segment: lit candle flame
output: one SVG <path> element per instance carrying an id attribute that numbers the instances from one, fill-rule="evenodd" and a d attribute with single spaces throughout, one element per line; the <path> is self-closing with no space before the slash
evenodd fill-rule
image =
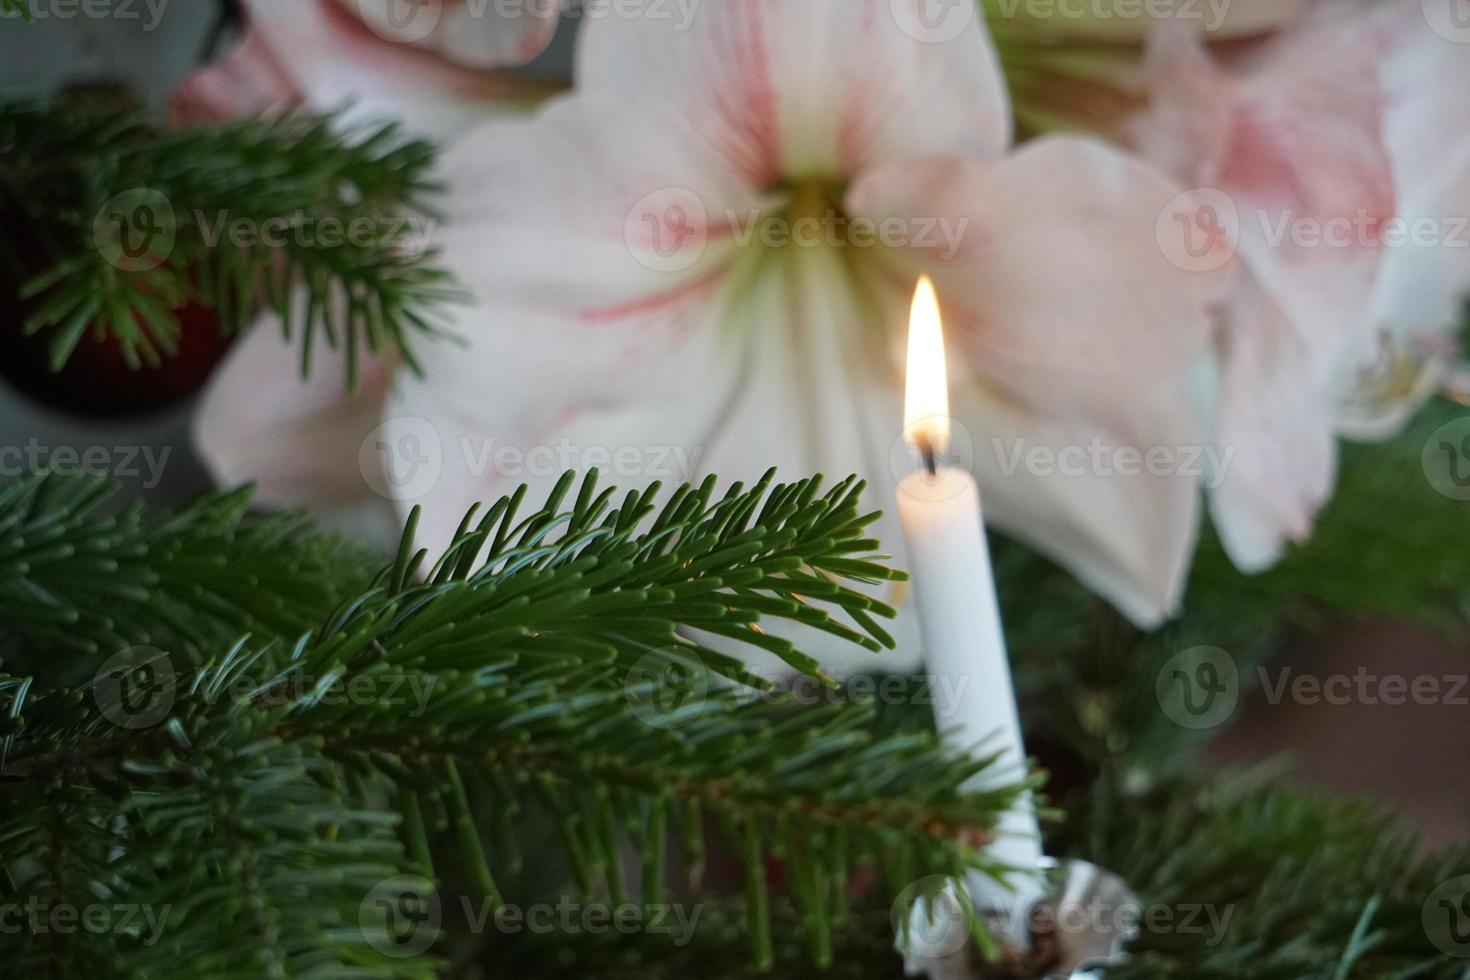
<path id="1" fill-rule="evenodd" d="M 912 307 L 909 334 L 904 435 L 909 443 L 928 459 L 946 453 L 950 444 L 950 415 L 947 370 L 941 313 L 933 283 L 927 275 L 919 281 Z"/>

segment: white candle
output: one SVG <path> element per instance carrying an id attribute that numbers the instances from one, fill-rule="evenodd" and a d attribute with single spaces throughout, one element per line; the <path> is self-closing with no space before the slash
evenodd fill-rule
<path id="1" fill-rule="evenodd" d="M 1016 783 L 1027 774 L 1026 757 L 985 535 L 979 486 L 968 472 L 941 464 L 950 442 L 948 387 L 940 312 L 933 286 L 926 276 L 918 286 L 910 328 L 905 434 L 925 463 L 900 485 L 897 502 L 908 550 L 910 569 L 937 723 L 951 750 L 999 755 L 998 764 L 963 788 L 970 791 Z M 996 842 L 987 850 L 996 860 L 1019 869 L 1036 870 L 1044 857 L 1033 802 L 1028 793 L 999 823 Z M 976 902 L 1024 913 L 1042 891 L 1038 876 L 1030 874 L 1009 879 L 1015 892 L 1008 895 L 981 881 L 970 882 Z"/>

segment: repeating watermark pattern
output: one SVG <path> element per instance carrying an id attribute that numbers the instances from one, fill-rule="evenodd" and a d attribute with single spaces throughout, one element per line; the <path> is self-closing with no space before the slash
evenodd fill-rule
<path id="1" fill-rule="evenodd" d="M 263 246 L 272 248 L 333 249 L 351 246 L 364 249 L 384 246 L 403 256 L 420 257 L 429 251 L 438 228 L 438 218 L 415 214 L 392 216 L 362 216 L 346 219 L 330 215 L 318 217 L 302 210 L 261 220 L 233 215 L 224 209 L 211 213 L 196 209 L 192 216 L 204 244 L 212 249 L 223 245 L 249 250 Z"/>
<path id="2" fill-rule="evenodd" d="M 404 502 L 421 500 L 436 488 L 443 473 L 444 459 L 443 442 L 436 427 L 424 418 L 404 416 L 386 421 L 371 432 L 359 447 L 359 470 L 372 491 L 385 499 Z"/>
<path id="3" fill-rule="evenodd" d="M 469 17 L 477 20 L 492 19 L 507 23 L 523 20 L 550 21 L 563 17 L 574 20 L 633 19 L 668 22 L 674 31 L 683 32 L 689 29 L 703 0 L 464 0 L 452 6 L 442 0 L 353 0 L 363 21 L 381 38 L 398 43 L 417 44 L 430 38 L 440 27 L 451 8 L 455 17 Z"/>
<path id="4" fill-rule="evenodd" d="M 24 446 L 0 446 L 0 477 L 12 478 L 45 471 L 68 475 L 104 476 L 128 479 L 141 479 L 143 489 L 150 490 L 159 486 L 172 453 L 172 446 L 47 446 L 32 436 Z"/>
<path id="5" fill-rule="evenodd" d="M 1022 437 L 1008 441 L 998 438 L 992 439 L 992 446 L 1001 474 L 1010 478 L 1022 472 L 1033 476 L 1074 478 L 1089 477 L 1179 477 L 1200 480 L 1208 489 L 1216 489 L 1223 484 L 1235 455 L 1235 447 L 1199 446 L 1162 446 L 1142 447 L 1111 444 L 1098 437 L 1088 444 L 1058 447 L 1032 444 Z"/>
<path id="6" fill-rule="evenodd" d="M 1269 708 L 1288 704 L 1307 707 L 1383 707 L 1420 706 L 1470 707 L 1470 673 L 1410 674 L 1380 673 L 1365 667 L 1323 674 L 1304 671 L 1292 666 L 1259 666 L 1245 675 L 1231 655 L 1218 647 L 1199 647 L 1184 651 L 1169 660 L 1157 675 L 1156 689 L 1160 705 L 1169 719 L 1186 728 L 1201 730 L 1218 727 L 1234 717 L 1247 679 Z"/>
<path id="7" fill-rule="evenodd" d="M 171 0 L 25 0 L 23 5 L 34 21 L 110 20 L 126 21 L 139 23 L 144 31 L 151 32 L 159 28 Z M 23 19 L 21 11 L 0 9 L 0 20 Z"/>
<path id="8" fill-rule="evenodd" d="M 941 959 L 959 953 L 970 940 L 969 917 L 957 891 L 954 879 L 942 876 L 929 876 L 910 885 L 899 893 L 891 906 L 890 919 L 901 952 L 908 956 L 918 956 L 930 959 Z"/>
<path id="9" fill-rule="evenodd" d="M 1470 674 L 1380 674 L 1361 667 L 1352 672 L 1321 675 L 1300 672 L 1290 666 L 1274 669 L 1259 666 L 1256 679 L 1268 705 L 1275 706 L 1287 703 L 1305 706 L 1383 706 L 1396 707 L 1405 705 L 1470 707 Z"/>
<path id="10" fill-rule="evenodd" d="M 461 437 L 448 445 L 431 421 L 415 416 L 401 416 L 382 423 L 363 440 L 358 455 L 360 472 L 370 488 L 384 499 L 405 502 L 421 500 L 437 487 L 452 453 L 457 454 L 457 469 L 478 480 L 501 479 L 514 482 L 532 478 L 555 478 L 568 471 L 584 472 L 595 469 L 620 479 L 646 478 L 682 484 L 695 478 L 704 447 L 660 445 L 634 445 L 612 446 L 581 444 L 563 436 L 557 443 L 522 446 L 492 440 Z"/>
<path id="11" fill-rule="evenodd" d="M 1199 23 L 1208 31 L 1218 31 L 1226 22 L 1233 0 L 993 0 L 986 8 L 990 16 L 1011 19 L 1023 18 L 1033 20 L 1075 22 L 1090 24 L 1117 22 L 1130 23 L 1170 20 Z"/>
<path id="12" fill-rule="evenodd" d="M 973 490 L 971 475 L 976 472 L 976 444 L 968 427 L 960 419 L 933 417 L 914 421 L 932 431 L 948 432 L 948 444 L 935 454 L 933 462 L 937 469 L 935 474 L 928 473 L 926 467 L 929 461 L 924 459 L 905 432 L 900 431 L 890 443 L 889 454 L 890 471 L 902 495 L 924 500 L 946 500 Z"/>
<path id="13" fill-rule="evenodd" d="M 160 941 L 172 913 L 172 905 L 94 903 L 81 906 L 65 903 L 58 903 L 32 895 L 23 902 L 13 901 L 0 902 L 0 935 L 54 935 L 67 936 L 79 934 L 126 936 L 136 938 L 144 947 L 152 947 Z"/>
<path id="14" fill-rule="evenodd" d="M 101 255 L 116 268 L 132 274 L 158 268 L 170 259 L 187 222 L 203 244 L 210 248 L 226 246 L 242 249 L 295 247 L 299 249 L 384 248 L 406 257 L 420 257 L 429 251 L 438 228 L 438 218 L 419 214 L 359 216 L 344 218 L 335 215 L 315 216 L 303 210 L 261 219 L 233 214 L 227 210 L 206 211 L 198 208 L 181 218 L 168 197 L 153 188 L 139 187 L 118 194 L 103 205 L 93 220 L 93 243 Z"/>
<path id="15" fill-rule="evenodd" d="M 964 696 L 975 678 L 968 675 L 924 675 L 920 676 L 855 674 L 836 687 L 813 675 L 804 673 L 772 679 L 763 689 L 740 689 L 735 696 L 740 705 L 761 704 L 812 707 L 857 703 L 929 708 L 944 728 L 947 720 L 958 718 L 964 704 Z M 625 677 L 625 697 L 634 714 L 653 728 L 671 728 L 698 717 L 710 703 L 711 689 L 707 670 L 674 651 L 654 651 L 639 659 Z"/>
<path id="16" fill-rule="evenodd" d="M 1422 906 L 1421 921 L 1427 936 L 1440 951 L 1451 957 L 1470 958 L 1470 874 L 1445 881 L 1433 890 Z"/>
<path id="17" fill-rule="evenodd" d="M 874 218 L 847 215 L 833 205 L 815 213 L 791 215 L 782 211 L 753 208 L 742 211 L 729 208 L 713 216 L 698 193 L 683 187 L 662 188 L 640 199 L 628 213 L 624 228 L 626 245 L 637 262 L 654 272 L 683 272 L 698 263 L 715 239 L 742 249 L 758 246 L 769 249 L 803 248 L 922 249 L 942 261 L 951 261 L 959 254 L 971 222 L 968 217 L 930 216 Z"/>
<path id="18" fill-rule="evenodd" d="M 989 896 L 982 916 L 989 922 L 1002 924 L 1008 934 L 1046 936 L 1136 936 L 1145 932 L 1151 934 L 1196 937 L 1207 947 L 1219 946 L 1226 938 L 1237 907 L 1204 903 L 1171 904 L 1155 903 L 1144 907 L 1132 901 L 1116 901 L 1096 895 L 1083 902 L 1034 903 L 1018 896 L 1010 899 Z M 933 959 L 954 955 L 966 946 L 971 936 L 966 910 L 954 879 L 932 875 L 905 888 L 893 903 L 890 916 L 901 952 Z"/>
<path id="19" fill-rule="evenodd" d="M 106 261 L 122 271 L 133 273 L 149 271 L 165 264 L 177 243 L 178 221 L 171 201 L 160 192 L 149 188 L 133 188 L 115 196 L 105 203 L 93 220 L 93 238 L 95 246 Z"/>
<path id="20" fill-rule="evenodd" d="M 1208 187 L 1191 190 L 1172 200 L 1159 216 L 1156 231 L 1159 247 L 1171 263 L 1183 270 L 1201 272 L 1222 268 L 1237 254 L 1243 242 L 1248 240 L 1270 250 L 1430 249 L 1470 250 L 1470 215 L 1396 215 L 1385 218 L 1362 208 L 1350 215 L 1319 216 L 1302 214 L 1291 209 L 1241 208 L 1230 194 L 1219 188 Z"/>
<path id="21" fill-rule="evenodd" d="M 373 887 L 359 906 L 359 926 L 366 941 L 379 952 L 387 956 L 405 958 L 421 955 L 429 949 L 439 937 L 443 918 L 442 907 L 432 882 L 420 876 L 402 875 L 385 880 Z"/>
<path id="22" fill-rule="evenodd" d="M 291 673 L 263 686 L 257 678 L 241 675 L 192 695 L 209 703 L 247 703 L 263 708 L 305 702 L 321 707 L 385 705 L 404 708 L 409 718 L 425 717 L 439 679 L 419 674 L 378 671 L 344 676 L 336 673 L 320 676 L 304 671 Z M 92 679 L 93 697 L 104 717 L 119 727 L 132 730 L 153 728 L 167 720 L 178 695 L 179 675 L 169 654 L 153 647 L 137 646 L 122 650 L 105 661 Z"/>
<path id="23" fill-rule="evenodd" d="M 140 730 L 156 727 L 166 719 L 173 706 L 177 691 L 178 679 L 169 654 L 152 647 L 136 646 L 119 651 L 103 663 L 95 675 L 92 684 L 93 697 L 103 716 L 121 729 Z"/>
<path id="24" fill-rule="evenodd" d="M 581 901 L 565 895 L 555 901 L 524 905 L 462 895 L 456 906 L 462 927 L 471 934 L 599 935 L 647 935 L 667 937 L 675 947 L 686 947 L 694 937 L 703 906 L 665 903 L 638 904 L 627 902 L 615 905 Z M 442 934 L 446 918 L 445 908 L 431 881 L 415 875 L 399 875 L 374 885 L 359 907 L 359 926 L 366 941 L 383 955 L 406 959 L 426 952 Z"/>
<path id="25" fill-rule="evenodd" d="M 565 895 L 556 901 L 521 905 L 510 903 L 495 904 L 483 898 L 476 902 L 468 896 L 461 896 L 460 903 L 465 922 L 471 933 L 478 935 L 493 932 L 507 935 L 526 934 L 547 935 L 648 935 L 666 937 L 674 947 L 683 948 L 693 940 L 704 906 L 672 903 L 635 904 L 630 902 L 615 905 L 593 902 L 581 902 Z"/>
<path id="26" fill-rule="evenodd" d="M 1167 662 L 1156 676 L 1156 695 L 1163 712 L 1175 723 L 1192 730 L 1208 730 L 1228 722 L 1233 716 L 1239 703 L 1241 687 L 1240 673 L 1234 658 L 1226 651 L 1217 647 L 1201 646 L 1182 651 Z"/>
<path id="27" fill-rule="evenodd" d="M 710 681 L 707 670 L 700 664 L 693 663 L 673 652 L 655 651 L 641 657 L 628 672 L 624 686 L 624 695 L 632 713 L 650 727 L 657 729 L 673 728 L 698 716 L 708 703 Z"/>
<path id="28" fill-rule="evenodd" d="M 1225 267 L 1233 259 L 1240 240 L 1240 213 L 1232 197 L 1217 188 L 1198 188 L 1181 194 L 1170 201 L 1161 212 L 1156 222 L 1156 239 L 1162 252 L 1171 264 L 1182 270 L 1192 272 L 1211 272 Z"/>
<path id="29" fill-rule="evenodd" d="M 890 0 L 891 13 L 900 30 L 909 37 L 922 43 L 939 44 L 952 41 L 971 29 L 979 15 L 979 4 L 973 0 Z"/>
<path id="30" fill-rule="evenodd" d="M 1422 0 L 1422 7 L 1425 18 L 1432 30 L 1442 38 L 1457 43 L 1470 44 L 1470 0 Z"/>
<path id="31" fill-rule="evenodd" d="M 1453 500 L 1470 501 L 1470 417 L 1464 417 L 1446 424 L 1434 432 L 1425 444 L 1422 456 L 1423 469 L 1430 484 L 1437 492 Z"/>

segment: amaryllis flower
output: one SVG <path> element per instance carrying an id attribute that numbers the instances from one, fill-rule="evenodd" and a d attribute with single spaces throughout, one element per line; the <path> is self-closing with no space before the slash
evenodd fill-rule
<path id="1" fill-rule="evenodd" d="M 1385 131 L 1399 207 L 1392 243 L 1384 258 L 1370 314 L 1382 346 L 1378 362 L 1356 382 L 1340 413 L 1340 430 L 1351 438 L 1385 438 L 1394 435 L 1441 383 L 1451 358 L 1459 353 L 1453 338 L 1463 320 L 1470 293 L 1470 43 L 1470 32 L 1448 37 L 1431 29 L 1420 3 L 1405 2 L 1384 18 L 1390 44 L 1380 72 L 1385 96 Z M 1450 3 L 1441 5 L 1448 18 Z"/>
<path id="2" fill-rule="evenodd" d="M 1278 32 L 1298 24 L 1312 8 L 1314 0 L 1175 0 L 1143 3 L 1132 0 L 1094 0 L 1038 4 L 1017 0 L 983 0 L 982 5 L 1001 52 L 1018 119 L 1026 132 L 1081 129 L 1109 135 L 1125 117 L 1146 108 L 1148 89 L 1144 68 L 1146 46 L 1161 26 L 1195 36 L 1223 57 L 1241 57 Z"/>
<path id="3" fill-rule="evenodd" d="M 1192 187 L 1209 189 L 1201 201 L 1221 235 L 1236 242 L 1246 270 L 1220 314 L 1217 439 L 1233 456 L 1212 499 L 1215 524 L 1238 566 L 1254 572 L 1275 563 L 1288 541 L 1305 541 L 1334 484 L 1336 468 L 1336 410 L 1348 378 L 1379 353 L 1368 310 L 1384 251 L 1382 229 L 1397 213 L 1391 163 L 1383 139 L 1383 102 L 1377 72 L 1383 38 L 1369 20 L 1311 20 L 1254 55 L 1246 66 L 1226 70 L 1186 31 L 1160 30 L 1152 54 L 1153 103 L 1130 133 L 1136 148 Z"/>
<path id="4" fill-rule="evenodd" d="M 360 458 L 393 467 L 404 505 L 426 504 L 425 543 L 445 546 L 468 507 L 526 482 L 535 501 L 567 466 L 597 465 L 624 487 L 691 478 L 753 479 L 773 465 L 787 475 L 858 472 L 869 478 L 871 506 L 891 510 L 898 480 L 913 467 L 902 441 L 902 362 L 909 300 L 921 272 L 936 280 L 947 322 L 955 407 L 992 521 L 1059 560 L 1141 623 L 1154 624 L 1176 608 L 1199 521 L 1198 430 L 1187 378 L 1207 346 L 1207 307 L 1223 293 L 1227 263 L 1191 272 L 1168 259 L 1156 232 L 1181 187 L 1102 142 L 1056 137 L 1011 150 L 1009 101 L 979 17 L 935 32 L 920 10 L 885 0 L 752 0 L 703 4 L 686 31 L 652 2 L 584 26 L 574 91 L 530 118 L 486 123 L 458 142 L 445 161 L 452 220 L 438 243 L 475 299 L 455 325 L 464 343 L 422 349 L 423 378 L 400 372 L 383 407 L 364 397 L 349 406 L 319 393 L 276 393 L 292 356 L 269 324 L 246 340 L 213 388 L 200 421 L 201 450 L 223 480 L 263 474 L 282 502 L 310 503 L 313 483 L 347 490 Z M 874 533 L 903 560 L 897 520 L 885 519 Z M 899 649 L 913 655 L 914 635 L 903 625 Z"/>
<path id="5" fill-rule="evenodd" d="M 497 106 L 531 97 L 535 87 L 485 70 L 528 62 L 547 46 L 555 29 L 559 9 L 554 0 L 527 0 L 517 5 L 467 0 L 246 0 L 247 34 L 224 58 L 187 78 L 169 107 L 174 122 L 185 123 L 276 111 L 298 102 L 322 112 L 353 106 L 352 111 L 372 118 L 399 117 L 415 132 L 440 137 L 452 135 Z"/>

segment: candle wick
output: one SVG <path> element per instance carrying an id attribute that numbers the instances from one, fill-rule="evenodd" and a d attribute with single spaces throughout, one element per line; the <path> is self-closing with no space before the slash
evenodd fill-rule
<path id="1" fill-rule="evenodd" d="M 925 469 L 930 477 L 937 477 L 938 473 L 937 454 L 933 440 L 926 436 L 919 436 L 916 441 L 919 452 Z"/>

